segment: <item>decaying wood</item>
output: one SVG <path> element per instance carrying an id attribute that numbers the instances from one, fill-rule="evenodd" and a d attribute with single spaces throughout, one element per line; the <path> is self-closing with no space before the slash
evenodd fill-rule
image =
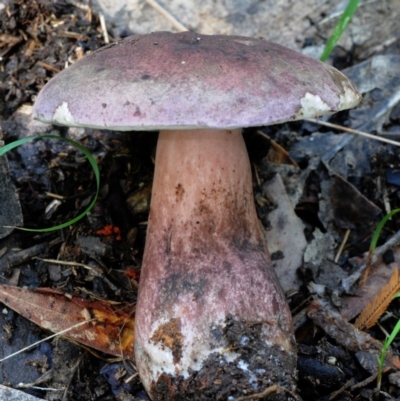
<path id="1" fill-rule="evenodd" d="M 353 325 L 344 320 L 340 314 L 326 308 L 317 301 L 313 301 L 309 306 L 307 315 L 313 321 L 315 325 L 319 327 L 339 344 L 349 350 L 354 352 L 362 350 L 376 354 L 378 356 L 382 350 L 383 344 L 366 333 L 360 331 Z M 400 359 L 389 351 L 388 350 L 386 357 L 387 362 L 398 369 L 400 368 Z"/>
<path id="2" fill-rule="evenodd" d="M 38 244 L 26 249 L 12 253 L 8 254 L 10 255 L 5 256 L 6 260 L 7 263 L 9 267 L 14 267 L 23 263 L 31 259 L 41 253 L 47 248 L 48 248 L 48 243 L 41 243 L 43 244 Z"/>

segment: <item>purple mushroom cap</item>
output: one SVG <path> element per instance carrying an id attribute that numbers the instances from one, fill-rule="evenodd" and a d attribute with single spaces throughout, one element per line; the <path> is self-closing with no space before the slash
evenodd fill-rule
<path id="1" fill-rule="evenodd" d="M 341 73 L 330 66 L 268 41 L 237 36 L 201 35 L 191 32 L 176 33 L 160 32 L 141 36 L 132 36 L 95 51 L 60 73 L 45 86 L 38 96 L 34 108 L 34 117 L 44 122 L 66 125 L 121 130 L 144 130 L 206 128 L 232 128 L 267 125 L 292 120 L 332 113 L 355 106 L 360 101 L 360 96 L 353 84 Z"/>

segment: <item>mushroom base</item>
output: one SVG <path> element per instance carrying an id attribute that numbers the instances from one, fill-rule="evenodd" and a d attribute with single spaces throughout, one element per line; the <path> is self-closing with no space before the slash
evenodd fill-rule
<path id="1" fill-rule="evenodd" d="M 203 361 L 203 367 L 198 371 L 191 372 L 186 378 L 182 376 L 174 376 L 162 372 L 157 381 L 152 383 L 150 393 L 154 401 L 190 400 L 197 401 L 233 400 L 240 396 L 261 393 L 275 383 L 287 388 L 293 388 L 296 378 L 296 358 L 280 346 L 268 344 L 262 336 L 262 323 L 243 320 L 239 321 L 228 315 L 223 332 L 223 339 L 237 355 L 234 360 L 229 363 L 221 352 L 215 352 L 209 355 L 207 359 Z M 272 393 L 269 397 L 262 397 L 266 400 L 283 401 L 288 400 L 287 393 Z"/>
<path id="2" fill-rule="evenodd" d="M 234 400 L 243 395 L 259 393 L 272 384 L 279 384 L 293 390 L 296 378 L 296 353 L 290 311 L 272 266 L 254 206 L 250 164 L 240 130 L 200 130 L 196 131 L 165 131 L 160 133 L 156 159 L 156 165 L 145 252 L 143 260 L 138 302 L 136 311 L 135 344 L 136 364 L 142 381 L 152 400 Z"/>

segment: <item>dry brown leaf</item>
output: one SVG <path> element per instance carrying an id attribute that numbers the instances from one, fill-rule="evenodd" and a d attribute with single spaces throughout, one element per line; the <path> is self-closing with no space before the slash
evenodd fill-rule
<path id="1" fill-rule="evenodd" d="M 265 159 L 269 162 L 279 165 L 283 164 L 287 164 L 291 165 L 295 167 L 299 167 L 297 163 L 290 157 L 289 153 L 285 149 L 266 134 L 259 129 L 256 133 L 265 138 L 269 141 L 270 147 L 267 154 Z"/>
<path id="2" fill-rule="evenodd" d="M 381 290 L 366 306 L 357 319 L 354 326 L 360 330 L 364 330 L 369 328 L 373 326 L 387 309 L 395 294 L 400 291 L 399 272 L 398 268 L 395 268 L 391 277 L 388 283 Z"/>
<path id="3" fill-rule="evenodd" d="M 134 320 L 131 305 L 115 306 L 105 301 L 89 301 L 75 296 L 67 297 L 59 292 L 51 289 L 26 290 L 19 288 L 0 284 L 0 301 L 15 311 L 41 327 L 54 333 L 60 332 L 85 321 L 89 322 L 73 329 L 62 335 L 105 353 L 117 356 L 122 356 L 134 360 L 133 342 L 134 338 Z"/>

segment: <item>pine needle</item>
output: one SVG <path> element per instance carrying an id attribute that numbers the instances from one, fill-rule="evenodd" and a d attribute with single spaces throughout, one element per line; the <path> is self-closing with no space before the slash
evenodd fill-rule
<path id="1" fill-rule="evenodd" d="M 396 266 L 388 283 L 381 290 L 366 306 L 360 315 L 357 319 L 355 323 L 355 327 L 360 330 L 364 330 L 369 328 L 373 326 L 378 320 L 386 310 L 396 294 L 400 289 L 399 275 L 399 271 Z"/>

